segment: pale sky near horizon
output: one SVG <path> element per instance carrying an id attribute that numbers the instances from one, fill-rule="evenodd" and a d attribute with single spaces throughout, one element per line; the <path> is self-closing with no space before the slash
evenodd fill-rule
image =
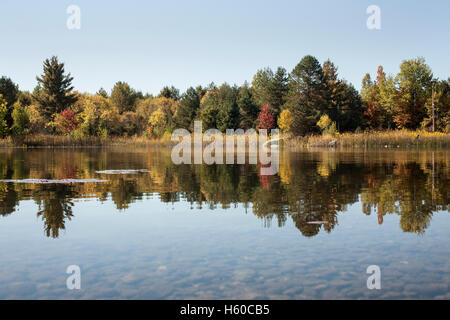
<path id="1" fill-rule="evenodd" d="M 32 90 L 36 85 L 36 76 L 42 73 L 42 61 L 55 54 L 66 64 L 66 70 L 72 74 L 75 88 L 80 91 L 94 93 L 101 87 L 110 90 L 116 81 L 126 81 L 135 89 L 155 94 L 165 85 L 173 85 L 183 91 L 190 86 L 206 85 L 213 81 L 217 84 L 225 82 L 241 85 L 246 79 L 250 83 L 258 68 L 284 66 L 289 72 L 307 54 L 316 56 L 321 63 L 328 58 L 338 66 L 340 75 L 359 89 L 362 77 L 369 71 L 374 76 L 378 65 L 383 65 L 387 73 L 396 74 L 402 60 L 423 56 L 431 67 L 436 78 L 447 79 L 450 75 L 450 0 L 418 1 L 357 0 L 273 1 L 231 0 L 218 2 L 209 0 L 171 1 L 129 1 L 48 0 L 42 1 L 2 0 L 0 4 L 0 74 L 10 77 L 23 90 Z M 381 10 L 381 30 L 369 30 L 366 26 L 368 5 L 378 5 Z M 65 26 L 69 16 L 65 11 L 72 4 L 81 7 L 81 30 L 70 30 Z"/>

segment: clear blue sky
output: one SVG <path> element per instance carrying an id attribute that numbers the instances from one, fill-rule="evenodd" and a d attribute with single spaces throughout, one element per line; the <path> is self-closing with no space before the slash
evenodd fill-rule
<path id="1" fill-rule="evenodd" d="M 339 68 L 340 75 L 359 88 L 362 77 L 367 71 L 374 75 L 379 64 L 383 65 L 387 73 L 396 73 L 402 60 L 423 56 L 438 78 L 450 77 L 450 0 L 419 1 L 351 0 L 307 1 L 301 0 L 255 1 L 237 0 L 144 1 L 133 0 L 121 1 L 63 0 L 43 1 L 2 0 L 0 4 L 0 75 L 10 76 L 24 90 L 32 90 L 36 84 L 36 75 L 42 73 L 42 61 L 55 54 L 66 63 L 66 68 L 74 77 L 74 85 L 79 91 L 95 93 L 100 87 L 110 90 L 116 81 L 126 81 L 133 87 L 144 92 L 157 93 L 165 85 L 173 85 L 184 91 L 188 86 L 206 85 L 212 81 L 218 84 L 223 82 L 242 84 L 246 79 L 250 82 L 257 68 L 284 66 L 289 72 L 307 53 L 315 56 L 322 62 L 329 57 Z M 81 30 L 67 30 L 67 8 L 71 3 L 81 7 Z M 366 8 L 373 3 L 381 8 L 381 30 L 368 30 Z"/>

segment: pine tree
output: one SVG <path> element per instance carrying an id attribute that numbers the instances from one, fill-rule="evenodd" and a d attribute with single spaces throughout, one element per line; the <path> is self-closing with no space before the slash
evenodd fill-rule
<path id="1" fill-rule="evenodd" d="M 286 107 L 291 111 L 293 120 L 291 130 L 295 134 L 303 135 L 311 132 L 318 131 L 316 124 L 323 113 L 326 107 L 324 79 L 321 65 L 315 57 L 309 56 L 305 56 L 293 70 L 290 75 L 289 84 L 289 91 L 286 104 Z"/>
<path id="2" fill-rule="evenodd" d="M 72 92 L 73 88 L 72 83 L 73 79 L 70 74 L 65 74 L 64 63 L 59 63 L 57 57 L 55 55 L 50 59 L 46 59 L 44 62 L 43 74 L 41 77 L 37 77 L 38 85 L 40 88 L 34 97 L 37 102 L 42 113 L 48 120 L 54 115 L 68 108 L 77 101 L 76 95 Z"/>
<path id="3" fill-rule="evenodd" d="M 179 103 L 176 113 L 175 118 L 175 122 L 178 127 L 187 129 L 192 131 L 193 127 L 193 123 L 200 105 L 200 98 L 198 94 L 197 90 L 192 87 L 190 87 L 182 96 Z"/>
<path id="4" fill-rule="evenodd" d="M 240 115 L 240 120 L 239 127 L 246 130 L 254 127 L 257 116 L 258 118 L 259 109 L 255 102 L 251 91 L 247 82 L 245 82 L 243 86 L 239 90 L 238 97 L 238 101 L 237 101 L 239 109 Z"/>
<path id="5" fill-rule="evenodd" d="M 128 83 L 119 81 L 114 86 L 111 93 L 110 99 L 113 105 L 118 108 L 119 112 L 122 113 L 129 111 L 135 111 L 135 103 L 138 97 L 138 93 L 133 90 Z"/>
<path id="6" fill-rule="evenodd" d="M 173 86 L 170 87 L 166 86 L 160 91 L 160 92 L 158 96 L 172 99 L 176 101 L 180 99 L 180 96 L 179 89 L 178 89 Z"/>
<path id="7" fill-rule="evenodd" d="M 284 105 L 286 97 L 288 90 L 288 78 L 285 68 L 279 67 L 269 83 L 268 90 L 269 101 L 268 101 L 270 108 L 271 113 L 273 114 L 275 118 L 278 118 L 281 112 L 282 106 Z"/>

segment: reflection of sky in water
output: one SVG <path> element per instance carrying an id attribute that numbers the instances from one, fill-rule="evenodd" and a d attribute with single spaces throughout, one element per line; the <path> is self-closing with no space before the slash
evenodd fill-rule
<path id="1" fill-rule="evenodd" d="M 241 207 L 224 210 L 191 209 L 188 203 L 163 204 L 156 198 L 136 202 L 127 211 L 118 212 L 111 200 L 103 203 L 93 200 L 75 200 L 72 220 L 66 222 L 67 232 L 61 230 L 59 239 L 48 238 L 43 233 L 42 219 L 36 217 L 37 206 L 31 201 L 21 201 L 19 213 L 0 218 L 0 239 L 3 245 L 0 251 L 0 298 L 89 298 L 212 299 L 218 298 L 229 299 L 292 299 L 315 298 L 321 299 L 362 298 L 450 298 L 450 245 L 450 216 L 447 211 L 433 214 L 432 222 L 424 235 L 403 232 L 399 226 L 399 215 L 386 215 L 382 227 L 377 224 L 375 215 L 367 216 L 363 214 L 359 203 L 349 207 L 348 211 L 339 215 L 339 223 L 331 233 L 321 232 L 313 238 L 303 237 L 288 218 L 285 227 L 277 228 L 275 221 L 270 228 L 264 228 L 261 220 Z M 82 291 L 69 291 L 66 287 L 66 267 L 72 264 L 80 265 L 82 272 Z M 373 264 L 381 266 L 382 290 L 367 290 L 366 267 Z"/>

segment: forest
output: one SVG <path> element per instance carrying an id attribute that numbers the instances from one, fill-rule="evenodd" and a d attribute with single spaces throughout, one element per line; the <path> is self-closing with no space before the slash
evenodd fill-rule
<path id="1" fill-rule="evenodd" d="M 127 82 L 118 81 L 109 93 L 101 87 L 95 94 L 77 92 L 72 84 L 74 78 L 65 69 L 64 63 L 54 56 L 44 61 L 42 74 L 36 77 L 37 84 L 33 92 L 21 91 L 17 83 L 5 75 L 0 78 L 0 138 L 20 138 L 38 135 L 67 136 L 82 139 L 86 137 L 142 137 L 153 139 L 169 136 L 174 129 L 181 128 L 192 130 L 194 120 L 202 120 L 204 129 L 217 128 L 223 132 L 227 129 L 264 129 L 279 128 L 283 133 L 295 136 L 400 130 L 450 133 L 450 78 L 443 80 L 435 79 L 431 69 L 421 57 L 401 62 L 398 73 L 394 75 L 386 74 L 382 66 L 378 67 L 375 78 L 368 73 L 362 78 L 361 92 L 357 91 L 353 85 L 340 77 L 337 66 L 329 60 L 321 63 L 314 57 L 309 55 L 302 58 L 291 72 L 280 66 L 275 70 L 265 68 L 258 70 L 251 81 L 238 86 L 226 84 L 189 87 L 184 93 L 172 86 L 166 86 L 156 95 L 141 92 L 132 88 Z"/>

